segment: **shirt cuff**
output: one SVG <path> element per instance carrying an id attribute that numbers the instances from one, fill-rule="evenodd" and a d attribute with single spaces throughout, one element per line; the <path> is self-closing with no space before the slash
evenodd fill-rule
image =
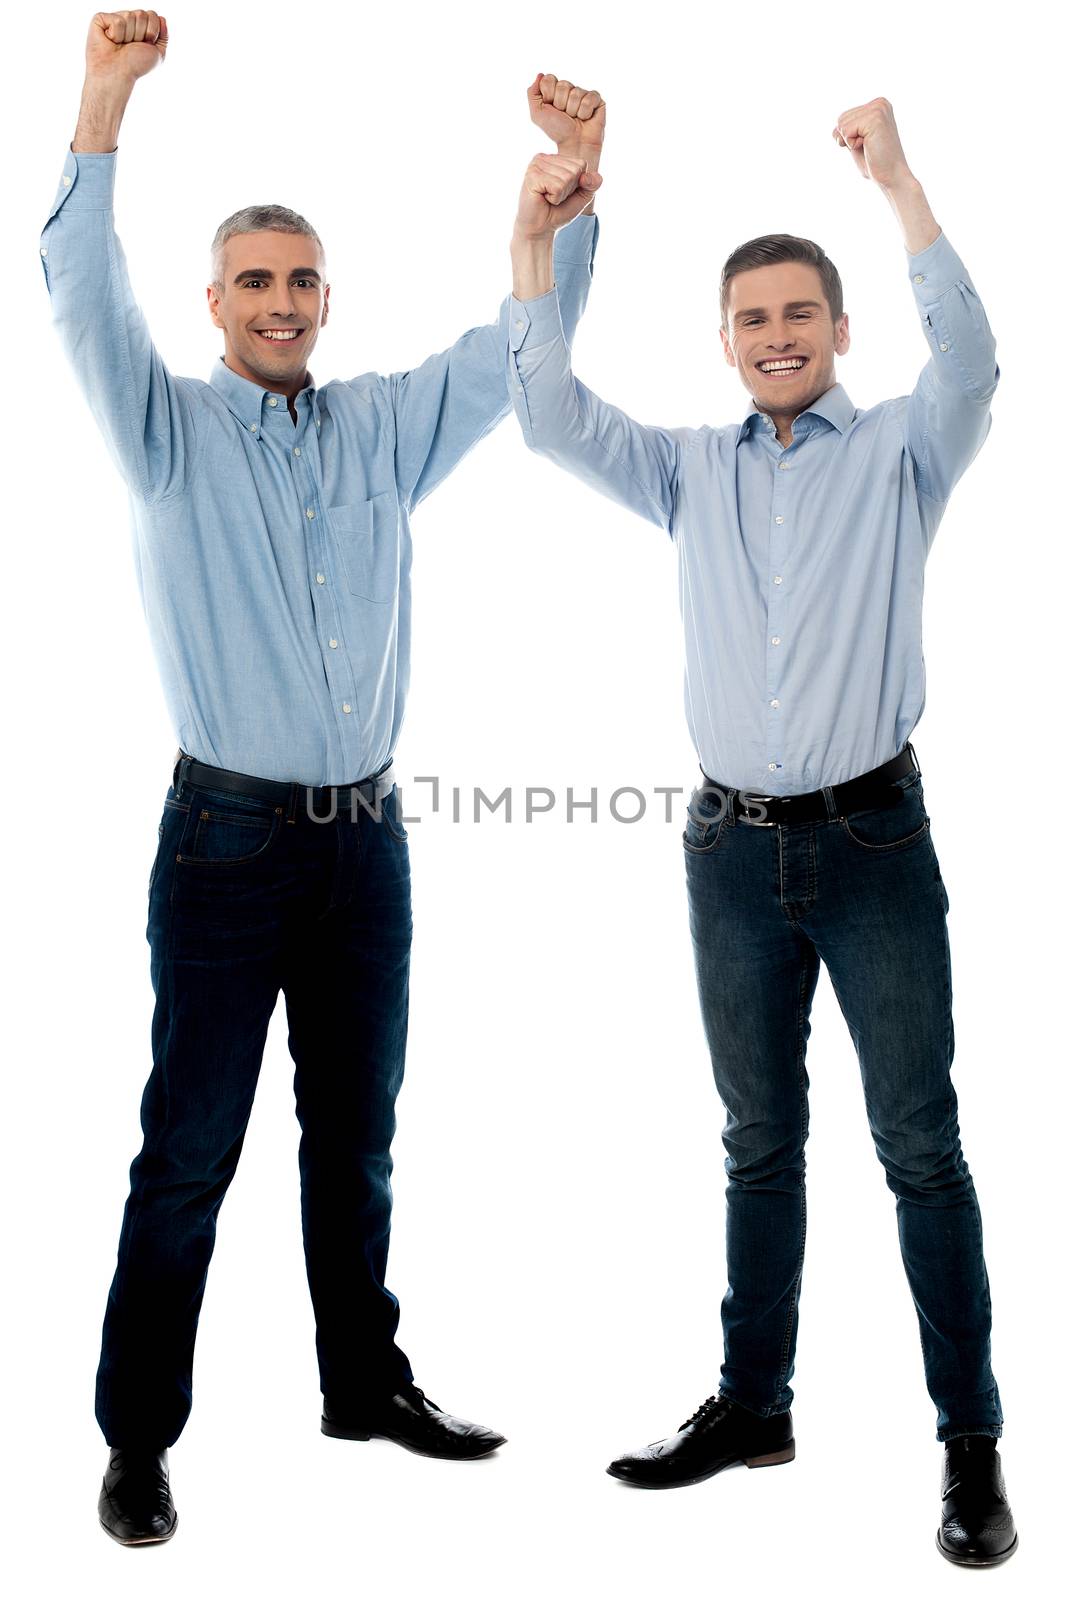
<path id="1" fill-rule="evenodd" d="M 553 287 L 546 293 L 533 299 L 522 301 L 511 295 L 509 307 L 509 339 L 510 349 L 516 352 L 524 347 L 531 348 L 545 344 L 564 336 L 557 290 Z"/>
<path id="2" fill-rule="evenodd" d="M 961 280 L 967 280 L 966 270 L 959 256 L 945 236 L 942 232 L 932 243 L 916 254 L 906 253 L 910 279 L 919 302 L 923 304 L 931 304 L 939 299 L 948 288 Z"/>
<path id="3" fill-rule="evenodd" d="M 582 265 L 590 263 L 594 257 L 599 235 L 599 220 L 596 213 L 590 215 L 580 214 L 556 233 L 554 241 L 554 260 L 560 266 Z"/>
<path id="4" fill-rule="evenodd" d="M 104 153 L 74 153 L 68 148 L 55 198 L 49 216 L 49 221 L 64 204 L 71 203 L 71 209 L 79 211 L 106 211 L 112 209 L 116 152 Z"/>

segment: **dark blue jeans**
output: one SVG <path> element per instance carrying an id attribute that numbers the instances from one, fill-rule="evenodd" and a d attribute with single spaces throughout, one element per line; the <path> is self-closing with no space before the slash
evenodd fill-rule
<path id="1" fill-rule="evenodd" d="M 869 1126 L 895 1204 L 902 1258 L 916 1309 L 928 1391 L 937 1409 L 938 1440 L 965 1433 L 1002 1434 L 1002 1410 L 990 1362 L 991 1304 L 977 1195 L 960 1145 L 957 1098 L 950 1076 L 954 1045 L 946 892 L 933 845 L 920 775 L 916 770 L 895 781 L 899 802 L 807 823 L 754 826 L 736 817 L 733 788 L 723 806 L 714 790 L 692 794 L 683 842 L 700 1003 L 717 1089 L 725 1108 L 727 1289 L 721 1306 L 724 1346 L 719 1392 L 765 1416 L 791 1405 L 806 1224 L 805 1175 L 809 1078 L 805 1063 L 811 1003 L 823 959 L 857 1051 Z"/>
<path id="2" fill-rule="evenodd" d="M 149 887 L 148 937 L 156 1002 L 152 1026 L 153 1065 L 141 1101 L 142 1148 L 134 1160 L 104 1324 L 96 1390 L 96 1416 L 108 1444 L 162 1446 L 176 1441 L 191 1410 L 194 1341 L 220 1206 L 236 1169 L 250 1114 L 270 1019 L 280 990 L 285 994 L 297 1113 L 303 1235 L 322 1390 L 333 1404 L 353 1409 L 411 1378 L 410 1363 L 395 1343 L 399 1303 L 384 1283 L 390 1224 L 394 1105 L 404 1072 L 411 918 L 408 848 L 394 788 L 373 813 L 338 808 L 332 821 L 311 820 L 303 789 L 289 806 L 181 783 L 167 791 Z"/>

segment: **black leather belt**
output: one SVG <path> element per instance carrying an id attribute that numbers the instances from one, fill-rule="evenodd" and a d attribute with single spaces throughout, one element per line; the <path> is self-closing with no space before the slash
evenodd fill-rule
<path id="1" fill-rule="evenodd" d="M 357 804 L 353 794 L 359 794 L 372 806 L 378 795 L 385 795 L 392 786 L 392 780 L 380 781 L 392 764 L 391 758 L 375 774 L 354 783 L 332 786 L 314 786 L 257 777 L 201 762 L 179 748 L 173 775 L 173 786 L 177 792 L 182 782 L 190 786 L 236 793 L 266 800 L 293 815 L 301 793 L 306 795 L 305 804 L 309 813 L 325 817 L 335 809 L 349 809 Z"/>
<path id="2" fill-rule="evenodd" d="M 735 820 L 757 826 L 776 826 L 782 823 L 803 822 L 844 815 L 853 810 L 893 804 L 902 799 L 903 792 L 892 781 L 914 770 L 920 775 L 920 766 L 909 741 L 898 754 L 882 765 L 852 779 L 817 790 L 786 796 L 767 796 L 734 787 L 709 778 L 700 767 L 705 783 L 700 786 L 700 793 L 709 788 L 719 791 L 718 808 L 731 793 Z M 830 793 L 832 804 L 831 813 L 827 797 Z"/>

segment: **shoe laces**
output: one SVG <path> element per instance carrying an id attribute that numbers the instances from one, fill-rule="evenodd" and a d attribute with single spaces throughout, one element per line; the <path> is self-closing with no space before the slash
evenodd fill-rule
<path id="1" fill-rule="evenodd" d="M 702 1402 L 695 1412 L 683 1423 L 678 1431 L 698 1424 L 708 1417 L 714 1408 L 722 1405 L 718 1395 L 712 1395 Z"/>

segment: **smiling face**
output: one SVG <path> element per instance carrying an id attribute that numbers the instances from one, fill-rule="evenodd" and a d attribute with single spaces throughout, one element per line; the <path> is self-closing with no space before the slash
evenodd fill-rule
<path id="1" fill-rule="evenodd" d="M 309 236 L 273 230 L 231 236 L 223 251 L 223 286 L 209 285 L 207 292 L 210 313 L 215 326 L 225 331 L 225 364 L 239 375 L 267 388 L 292 397 L 305 385 L 307 361 L 328 315 L 329 285 L 324 282 L 325 261 L 318 243 Z"/>
<path id="2" fill-rule="evenodd" d="M 846 312 L 834 325 L 817 268 L 804 262 L 786 261 L 738 272 L 729 282 L 729 327 L 720 331 L 727 363 L 735 367 L 758 407 L 775 419 L 789 422 L 835 383 L 834 356 L 848 351 L 850 338 Z"/>

